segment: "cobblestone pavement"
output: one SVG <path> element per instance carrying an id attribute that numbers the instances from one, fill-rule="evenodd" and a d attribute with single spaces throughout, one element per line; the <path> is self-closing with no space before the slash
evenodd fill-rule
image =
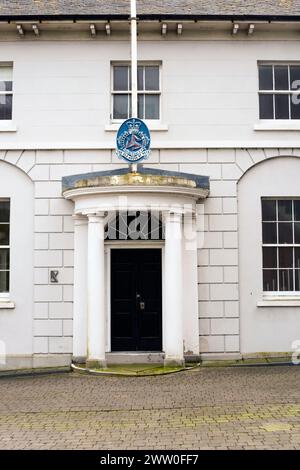
<path id="1" fill-rule="evenodd" d="M 149 377 L 99 377 L 70 374 L 20 378 L 0 378 L 0 449 L 7 449 L 257 449 L 300 449 L 300 368 L 294 366 L 264 367 L 239 368 L 205 368 L 165 376 Z"/>

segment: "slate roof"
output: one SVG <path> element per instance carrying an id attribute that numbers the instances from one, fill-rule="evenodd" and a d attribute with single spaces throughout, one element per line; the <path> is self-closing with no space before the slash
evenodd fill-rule
<path id="1" fill-rule="evenodd" d="M 138 15 L 141 19 L 145 18 L 192 17 L 207 18 L 211 19 L 215 17 L 222 19 L 228 17 L 233 18 L 251 17 L 282 18 L 287 17 L 300 19 L 300 0 L 178 0 L 137 0 Z M 39 18 L 48 17 L 71 17 L 75 19 L 79 17 L 86 18 L 111 18 L 115 17 L 128 18 L 130 11 L 130 0 L 7 0 L 0 0 L 0 18 L 9 19 L 31 17 Z"/>

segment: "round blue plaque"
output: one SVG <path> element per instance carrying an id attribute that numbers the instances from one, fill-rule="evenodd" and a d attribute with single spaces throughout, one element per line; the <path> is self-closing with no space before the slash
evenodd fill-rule
<path id="1" fill-rule="evenodd" d="M 141 120 L 137 118 L 132 118 L 123 122 L 118 131 L 116 140 L 117 148 L 116 152 L 118 157 L 130 163 L 136 163 L 148 158 L 150 154 L 150 145 L 151 139 L 149 130 L 146 124 Z"/>

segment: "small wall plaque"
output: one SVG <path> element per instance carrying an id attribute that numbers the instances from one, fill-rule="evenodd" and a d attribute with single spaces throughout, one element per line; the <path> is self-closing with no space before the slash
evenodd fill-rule
<path id="1" fill-rule="evenodd" d="M 59 281 L 58 282 L 58 277 L 59 271 L 57 270 L 51 270 L 50 273 L 50 282 L 53 283 L 58 283 Z"/>

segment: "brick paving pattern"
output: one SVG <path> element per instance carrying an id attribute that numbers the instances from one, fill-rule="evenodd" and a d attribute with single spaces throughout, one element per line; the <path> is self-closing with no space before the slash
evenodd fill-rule
<path id="1" fill-rule="evenodd" d="M 300 449 L 300 367 L 274 367 L 222 368 L 204 368 L 172 375 L 152 377 L 99 377 L 70 374 L 20 378 L 0 378 L 0 449 L 187 449 Z"/>

